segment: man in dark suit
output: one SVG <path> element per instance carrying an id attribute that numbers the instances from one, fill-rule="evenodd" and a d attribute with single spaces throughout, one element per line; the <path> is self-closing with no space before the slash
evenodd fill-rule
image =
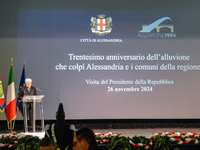
<path id="1" fill-rule="evenodd" d="M 37 92 L 35 87 L 33 86 L 32 85 L 32 79 L 28 78 L 26 78 L 25 82 L 25 86 L 22 87 L 20 91 L 19 97 L 20 101 L 25 95 L 37 95 Z M 27 102 L 26 104 L 27 112 L 27 116 L 29 119 L 29 126 L 32 127 L 33 125 L 33 103 L 31 102 Z"/>

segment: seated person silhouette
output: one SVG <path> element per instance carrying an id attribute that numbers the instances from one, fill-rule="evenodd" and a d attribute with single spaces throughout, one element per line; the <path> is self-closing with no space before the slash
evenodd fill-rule
<path id="1" fill-rule="evenodd" d="M 54 140 L 55 146 L 57 150 L 72 150 L 73 146 L 73 140 L 75 128 L 74 125 L 70 125 L 65 123 L 65 115 L 62 102 L 61 104 L 60 102 L 58 110 L 56 113 L 56 123 L 49 125 L 48 123 L 45 127 L 45 137 L 48 137 Z"/>

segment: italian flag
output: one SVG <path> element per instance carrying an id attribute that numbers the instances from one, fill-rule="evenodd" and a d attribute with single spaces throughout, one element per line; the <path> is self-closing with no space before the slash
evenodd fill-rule
<path id="1" fill-rule="evenodd" d="M 5 102 L 3 88 L 1 79 L 1 75 L 0 77 L 0 112 L 3 113 L 5 108 Z"/>
<path id="2" fill-rule="evenodd" d="M 8 123 L 9 123 L 14 120 L 16 119 L 16 104 L 15 89 L 14 82 L 13 71 L 12 64 L 10 70 L 8 85 L 7 94 L 6 113 L 6 115 Z"/>

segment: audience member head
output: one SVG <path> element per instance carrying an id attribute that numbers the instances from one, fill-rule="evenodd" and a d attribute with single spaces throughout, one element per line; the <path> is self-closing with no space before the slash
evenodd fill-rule
<path id="1" fill-rule="evenodd" d="M 40 139 L 39 146 L 40 147 L 39 150 L 55 150 L 55 148 L 53 140 L 50 138 L 45 138 L 47 137 L 43 138 L 41 141 Z"/>
<path id="2" fill-rule="evenodd" d="M 96 150 L 97 148 L 97 146 L 94 133 L 91 129 L 87 128 L 82 128 L 77 131 L 76 132 L 76 133 L 73 140 L 73 150 Z"/>

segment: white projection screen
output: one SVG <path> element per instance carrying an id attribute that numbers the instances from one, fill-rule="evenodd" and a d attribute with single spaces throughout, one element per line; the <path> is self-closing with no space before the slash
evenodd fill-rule
<path id="1" fill-rule="evenodd" d="M 26 59 L 26 77 L 33 78 L 33 85 L 39 89 L 38 94 L 45 94 L 43 102 L 45 119 L 50 120 L 55 118 L 55 113 L 58 107 L 59 103 L 63 103 L 67 119 L 138 119 L 199 119 L 200 91 L 200 30 L 199 25 L 200 11 L 194 11 L 191 9 L 170 11 L 170 9 L 157 11 L 152 9 L 148 10 L 144 10 L 141 3 L 141 10 L 111 9 L 99 9 L 95 10 L 92 6 L 88 9 L 19 9 L 18 14 L 17 41 L 17 79 L 20 79 L 23 63 Z"/>

